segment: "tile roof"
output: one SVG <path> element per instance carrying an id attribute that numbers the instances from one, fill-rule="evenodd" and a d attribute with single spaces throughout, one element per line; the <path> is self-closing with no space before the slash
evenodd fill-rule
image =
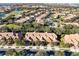
<path id="1" fill-rule="evenodd" d="M 64 42 L 67 43 L 73 44 L 75 47 L 78 47 L 79 38 L 79 34 L 72 34 L 68 35 L 65 35 L 64 38 Z"/>
<path id="2" fill-rule="evenodd" d="M 53 33 L 45 33 L 33 32 L 27 32 L 25 35 L 25 39 L 31 41 L 35 41 L 33 42 L 38 41 L 45 41 L 50 43 L 51 42 L 59 42 L 55 39 L 57 39 L 57 36 Z M 0 40 L 2 37 L 6 37 L 8 39 L 10 37 L 14 38 L 12 39 L 18 38 L 18 34 L 17 32 L 15 37 L 13 34 L 13 32 L 3 32 L 5 33 L 0 33 Z"/>
<path id="3" fill-rule="evenodd" d="M 31 37 L 33 40 L 34 41 L 38 40 L 41 41 L 54 42 L 59 42 L 56 40 L 57 36 L 53 33 L 45 33 L 33 32 L 27 32 L 25 36 L 26 38 L 28 34 L 28 37 Z"/>

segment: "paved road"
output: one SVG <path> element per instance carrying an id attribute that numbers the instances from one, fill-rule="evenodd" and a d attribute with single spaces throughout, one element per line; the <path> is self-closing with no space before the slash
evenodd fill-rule
<path id="1" fill-rule="evenodd" d="M 17 49 L 15 50 L 22 49 L 26 49 L 37 50 L 41 49 L 44 50 L 48 51 L 48 50 L 61 51 L 65 51 L 66 50 L 74 52 L 79 52 L 79 49 L 77 49 L 65 48 L 54 47 L 50 47 L 40 46 L 15 46 L 17 47 L 13 46 L 2 46 L 4 47 L 0 46 L 0 50 L 4 50 L 11 49 Z"/>

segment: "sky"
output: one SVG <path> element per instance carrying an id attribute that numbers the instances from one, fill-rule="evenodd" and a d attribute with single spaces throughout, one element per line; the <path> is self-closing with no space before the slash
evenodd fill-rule
<path id="1" fill-rule="evenodd" d="M 79 3 L 79 0 L 0 0 L 0 3 Z"/>

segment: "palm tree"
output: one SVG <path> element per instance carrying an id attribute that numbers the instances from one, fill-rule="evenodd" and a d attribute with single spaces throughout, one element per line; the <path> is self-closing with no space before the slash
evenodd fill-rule
<path id="1" fill-rule="evenodd" d="M 59 47 L 64 48 L 65 48 L 64 38 L 63 37 L 59 40 L 61 40 L 60 43 Z"/>
<path id="2" fill-rule="evenodd" d="M 40 45 L 40 41 L 39 40 L 35 42 L 35 45 L 38 46 Z"/>
<path id="3" fill-rule="evenodd" d="M 64 51 L 55 51 L 55 56 L 64 56 Z"/>
<path id="4" fill-rule="evenodd" d="M 54 42 L 51 42 L 50 45 L 52 47 L 55 45 Z"/>
<path id="5" fill-rule="evenodd" d="M 15 42 L 17 46 L 26 46 L 26 42 L 23 38 L 22 40 L 16 39 L 16 41 Z"/>
<path id="6" fill-rule="evenodd" d="M 2 39 L 0 41 L 0 45 L 6 45 L 7 44 L 7 40 L 6 37 L 2 37 Z"/>
<path id="7" fill-rule="evenodd" d="M 40 45 L 45 46 L 47 46 L 48 42 L 44 41 L 42 41 Z"/>
<path id="8" fill-rule="evenodd" d="M 7 40 L 7 45 L 11 45 L 14 44 L 14 41 L 12 37 L 10 36 Z"/>

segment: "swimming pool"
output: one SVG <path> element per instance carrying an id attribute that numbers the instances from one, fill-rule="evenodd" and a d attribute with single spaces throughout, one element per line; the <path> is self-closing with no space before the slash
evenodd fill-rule
<path id="1" fill-rule="evenodd" d="M 0 18 L 5 17 L 6 14 L 1 12 L 0 14 Z"/>

